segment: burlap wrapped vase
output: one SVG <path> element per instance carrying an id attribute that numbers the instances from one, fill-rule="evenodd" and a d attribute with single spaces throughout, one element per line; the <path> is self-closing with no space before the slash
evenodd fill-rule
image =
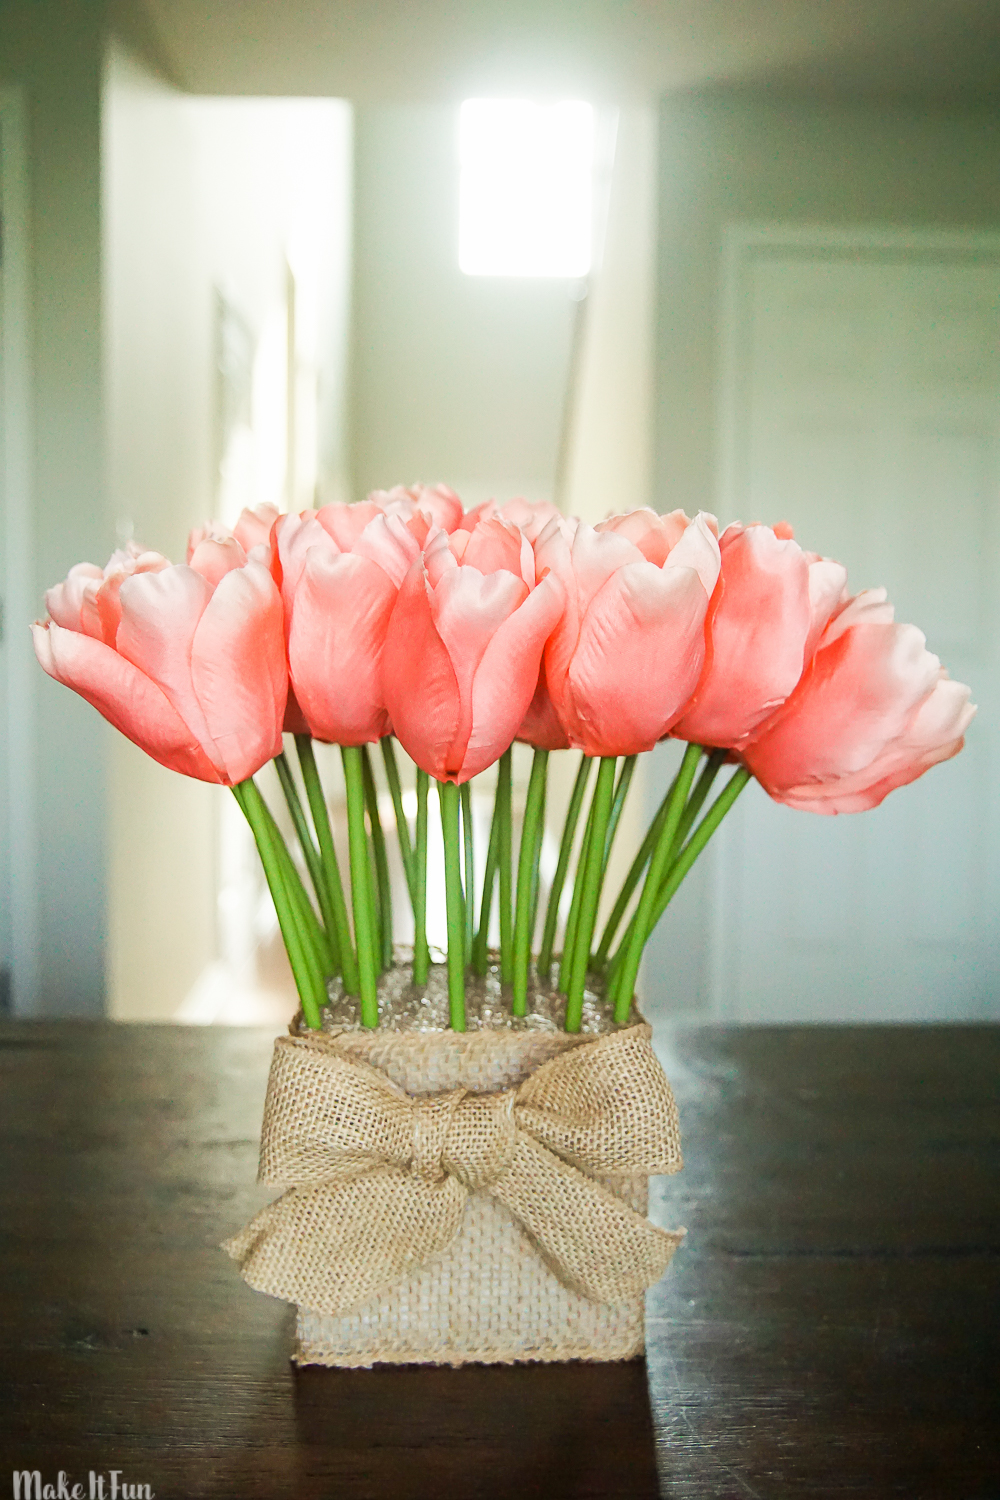
<path id="1" fill-rule="evenodd" d="M 269 1082 L 261 1146 L 260 1179 L 286 1190 L 225 1245 L 251 1286 L 298 1304 L 296 1362 L 348 1367 L 394 1364 L 628 1359 L 644 1352 L 643 1292 L 661 1276 L 684 1232 L 656 1229 L 646 1218 L 649 1174 L 675 1172 L 682 1166 L 676 1106 L 641 1017 L 623 1028 L 599 1019 L 584 1034 L 568 1035 L 538 1013 L 517 1021 L 497 1009 L 471 1015 L 467 1032 L 426 1028 L 427 1016 L 389 1006 L 377 1031 L 327 1017 L 328 1029 L 278 1038 Z"/>

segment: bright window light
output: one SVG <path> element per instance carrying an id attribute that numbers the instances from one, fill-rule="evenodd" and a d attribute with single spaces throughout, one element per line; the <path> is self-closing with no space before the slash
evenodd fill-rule
<path id="1" fill-rule="evenodd" d="M 460 113 L 460 177 L 459 260 L 462 271 L 470 275 L 579 278 L 589 273 L 591 258 L 594 137 L 594 111 L 588 103 L 576 102 L 542 105 L 520 100 L 473 99 L 463 102 Z"/>

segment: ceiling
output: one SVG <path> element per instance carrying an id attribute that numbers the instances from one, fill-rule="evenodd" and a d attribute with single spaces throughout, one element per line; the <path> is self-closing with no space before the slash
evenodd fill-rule
<path id="1" fill-rule="evenodd" d="M 141 0 L 174 81 L 196 93 L 341 96 L 361 102 L 448 99 L 480 94 L 572 96 L 623 103 L 699 87 L 732 86 L 788 93 L 961 105 L 996 103 L 1000 94 L 1000 5 L 997 0 L 630 0 L 429 0 Z"/>

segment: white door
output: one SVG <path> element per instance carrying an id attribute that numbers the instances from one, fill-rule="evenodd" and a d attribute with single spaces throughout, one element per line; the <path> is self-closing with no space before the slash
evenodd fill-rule
<path id="1" fill-rule="evenodd" d="M 801 543 L 847 564 L 851 591 L 885 584 L 899 620 L 917 623 L 953 677 L 971 684 L 979 709 L 962 754 L 866 814 L 826 818 L 779 807 L 755 785 L 749 788 L 724 834 L 717 867 L 715 1006 L 717 1015 L 745 1021 L 971 1019 L 1000 1016 L 1000 457 L 1000 241 L 942 236 L 785 236 L 759 231 L 733 235 L 729 264 L 728 371 L 723 405 L 725 518 L 790 520 Z"/>

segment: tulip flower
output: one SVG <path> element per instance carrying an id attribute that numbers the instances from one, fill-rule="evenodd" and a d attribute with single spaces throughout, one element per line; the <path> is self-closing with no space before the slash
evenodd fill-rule
<path id="1" fill-rule="evenodd" d="M 159 572 L 171 565 L 166 557 L 129 542 L 124 550 L 116 550 L 104 569 L 88 563 L 73 565 L 65 581 L 49 589 L 45 596 L 47 609 L 53 622 L 64 629 L 87 635 L 113 646 L 121 614 L 119 598 L 121 584 L 136 573 Z"/>
<path id="2" fill-rule="evenodd" d="M 915 779 L 933 765 L 958 753 L 975 710 L 967 687 L 949 679 L 916 626 L 895 624 L 884 588 L 859 594 L 837 614 L 823 633 L 816 652 L 795 690 L 741 753 L 746 765 L 774 799 L 800 809 L 827 814 L 862 811 L 877 806 L 890 791 Z"/>
<path id="3" fill-rule="evenodd" d="M 369 494 L 365 503 L 373 505 L 387 514 L 399 516 L 413 533 L 422 547 L 425 543 L 431 528 L 441 528 L 450 534 L 462 522 L 463 508 L 459 495 L 443 484 L 429 486 L 418 484 L 411 487 L 397 486 L 387 491 L 374 491 Z"/>
<path id="4" fill-rule="evenodd" d="M 534 542 L 548 523 L 561 514 L 556 506 L 546 501 L 532 503 L 520 497 L 516 497 L 498 506 L 494 500 L 487 501 L 466 513 L 459 523 L 458 529 L 472 531 L 481 520 L 497 518 L 516 524 L 530 542 Z"/>
<path id="5" fill-rule="evenodd" d="M 378 740 L 392 730 L 382 692 L 381 659 L 389 621 L 403 577 L 419 554 L 419 542 L 403 519 L 370 502 L 354 505 L 331 504 L 312 514 L 282 517 L 274 528 L 276 563 L 284 603 L 291 688 L 305 725 L 315 738 L 351 747 Z"/>
<path id="6" fill-rule="evenodd" d="M 253 508 L 244 508 L 232 528 L 218 521 L 210 521 L 190 533 L 187 551 L 188 563 L 199 543 L 206 540 L 224 540 L 231 535 L 239 542 L 247 555 L 256 547 L 269 545 L 271 530 L 280 513 L 275 505 L 265 502 Z"/>
<path id="7" fill-rule="evenodd" d="M 692 703 L 671 732 L 676 738 L 726 749 L 740 745 L 794 690 L 826 624 L 843 598 L 847 572 L 839 563 L 804 552 L 792 538 L 790 528 L 732 524 L 720 538 L 721 587 L 711 619 L 706 664 Z"/>
<path id="8" fill-rule="evenodd" d="M 535 586 L 534 558 L 526 537 L 511 523 L 495 519 L 479 522 L 472 532 L 432 530 L 425 550 L 408 571 L 390 620 L 383 659 L 385 700 L 395 733 L 416 764 L 439 780 L 463 783 L 495 761 L 510 745 L 525 716 L 537 684 L 542 651 L 562 612 L 564 591 L 555 575 Z"/>
<path id="9" fill-rule="evenodd" d="M 563 583 L 567 607 L 545 651 L 545 672 L 552 703 L 571 744 L 593 756 L 631 755 L 649 748 L 666 735 L 683 712 L 701 677 L 706 648 L 706 619 L 721 565 L 714 518 L 701 514 L 690 522 L 681 510 L 663 518 L 648 509 L 613 518 L 596 527 L 551 520 L 534 544 L 538 577 L 554 574 Z"/>
<path id="10" fill-rule="evenodd" d="M 105 571 L 82 564 L 47 596 L 51 619 L 32 626 L 37 659 L 48 674 L 81 694 L 118 729 L 163 765 L 204 781 L 232 785 L 247 779 L 281 749 L 281 731 L 287 685 L 280 596 L 265 565 L 248 559 L 238 541 L 205 539 L 196 544 L 189 565 L 170 566 L 164 558 L 137 550 L 115 556 Z"/>

